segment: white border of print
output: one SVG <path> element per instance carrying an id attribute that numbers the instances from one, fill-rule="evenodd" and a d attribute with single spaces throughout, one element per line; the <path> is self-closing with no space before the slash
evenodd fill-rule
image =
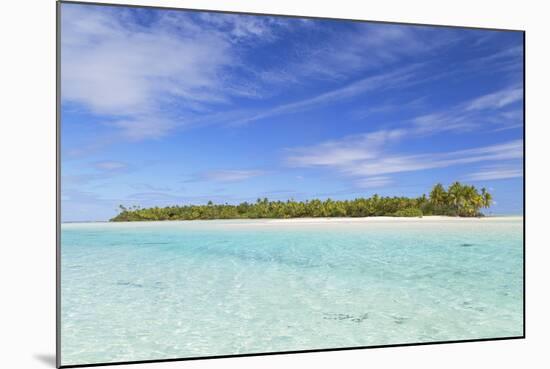
<path id="1" fill-rule="evenodd" d="M 447 368 L 484 367 L 517 368 L 529 361 L 548 362 L 545 350 L 550 327 L 547 313 L 550 309 L 546 283 L 550 278 L 547 262 L 550 258 L 545 231 L 547 209 L 549 209 L 547 171 L 549 121 L 546 103 L 549 80 L 550 51 L 547 46 L 548 29 L 542 5 L 528 7 L 524 3 L 487 0 L 453 2 L 392 0 L 370 3 L 347 0 L 328 2 L 297 0 L 280 0 L 270 2 L 197 0 L 129 1 L 120 2 L 145 5 L 343 18 L 527 30 L 527 72 L 526 80 L 527 104 L 527 212 L 527 339 L 520 340 L 390 348 L 367 350 L 253 357 L 186 362 L 143 364 L 132 368 L 269 368 L 334 367 L 361 368 L 367 365 L 371 367 Z M 2 367 L 53 367 L 55 348 L 55 5 L 53 0 L 8 1 L 3 6 L 0 37 L 2 41 L 2 118 L 0 152 L 3 173 L 2 194 L 0 275 L 2 298 L 0 317 L 2 344 Z"/>

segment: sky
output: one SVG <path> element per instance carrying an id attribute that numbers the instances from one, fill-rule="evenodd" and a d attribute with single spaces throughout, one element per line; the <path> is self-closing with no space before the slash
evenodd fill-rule
<path id="1" fill-rule="evenodd" d="M 345 199 L 373 196 L 417 196 L 428 194 L 434 183 L 451 184 L 454 180 L 489 189 L 496 201 L 486 214 L 521 214 L 523 210 L 523 33 L 517 32 L 248 15 L 105 6 L 62 3 L 61 14 L 61 221 L 106 221 L 117 214 L 118 205 L 159 206 L 214 203 L 234 204 L 266 197 L 272 200 Z"/>

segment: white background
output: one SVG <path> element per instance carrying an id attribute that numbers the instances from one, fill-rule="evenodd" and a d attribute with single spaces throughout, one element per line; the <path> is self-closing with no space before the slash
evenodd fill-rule
<path id="1" fill-rule="evenodd" d="M 548 40 L 550 11 L 543 9 L 546 2 L 470 0 L 453 1 L 403 0 L 388 0 L 372 2 L 347 0 L 330 1 L 282 0 L 260 1 L 246 0 L 130 1 L 126 3 L 210 9 L 440 24 L 521 29 L 527 30 L 527 138 L 527 204 L 527 340 L 522 340 L 333 352 L 195 361 L 143 365 L 132 368 L 257 368 L 346 367 L 476 368 L 549 367 L 550 307 L 549 224 L 549 130 L 548 126 L 550 49 Z M 54 0 L 4 1 L 1 8 L 0 81 L 0 174 L 0 241 L 0 367 L 11 368 L 53 367 L 55 350 L 55 7 Z"/>

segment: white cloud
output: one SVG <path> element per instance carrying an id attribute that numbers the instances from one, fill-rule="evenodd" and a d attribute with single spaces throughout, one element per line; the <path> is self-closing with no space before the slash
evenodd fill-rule
<path id="1" fill-rule="evenodd" d="M 400 155 L 380 156 L 374 161 L 365 161 L 344 167 L 343 171 L 352 175 L 361 176 L 387 174 L 442 168 L 473 163 L 495 161 L 518 159 L 522 158 L 523 154 L 523 144 L 521 140 L 517 140 L 495 145 L 465 150 L 456 151 L 444 153 L 434 153 L 415 155 Z"/>
<path id="2" fill-rule="evenodd" d="M 81 104 L 94 113 L 112 117 L 104 123 L 118 129 L 125 138 L 133 140 L 162 137 L 177 128 L 209 119 L 211 107 L 229 104 L 235 96 L 259 97 L 264 89 L 258 83 L 276 83 L 303 80 L 316 76 L 349 77 L 349 71 L 366 70 L 374 66 L 385 65 L 398 61 L 404 55 L 419 55 L 447 45 L 456 39 L 456 34 L 447 32 L 437 34 L 408 26 L 388 25 L 354 24 L 347 32 L 325 33 L 324 42 L 314 45 L 290 45 L 297 48 L 292 60 L 277 64 L 276 71 L 267 67 L 257 70 L 251 65 L 241 71 L 253 73 L 251 78 L 236 80 L 235 70 L 240 68 L 239 50 L 235 46 L 246 38 L 246 48 L 257 42 L 270 42 L 278 37 L 277 32 L 291 26 L 311 28 L 317 34 L 327 32 L 325 28 L 315 26 L 316 22 L 293 22 L 285 18 L 203 13 L 162 12 L 151 27 L 140 26 L 119 7 L 116 12 L 105 8 L 62 4 L 62 101 Z M 416 65 L 384 74 L 372 76 L 310 98 L 273 107 L 261 112 L 249 112 L 243 117 L 231 120 L 237 125 L 278 115 L 302 111 L 359 95 L 364 92 L 399 87 L 419 82 L 418 70 L 420 66 Z M 166 106 L 178 106 L 178 116 L 170 116 Z"/>
<path id="3" fill-rule="evenodd" d="M 445 110 L 423 115 L 412 119 L 412 122 L 419 132 L 432 133 L 451 131 L 469 131 L 475 129 L 483 128 L 483 123 L 489 123 L 493 124 L 492 129 L 499 130 L 513 128 L 523 123 L 522 119 L 523 109 L 518 109 L 506 111 L 502 109 L 520 100 L 523 98 L 523 88 L 509 87 L 470 100 Z"/>
<path id="4" fill-rule="evenodd" d="M 151 115 L 145 115 L 143 116 L 138 116 L 125 119 L 117 120 L 111 123 L 111 125 L 120 129 L 124 138 L 133 141 L 139 141 L 145 139 L 159 139 L 178 126 L 177 122 L 163 117 L 155 117 Z"/>
<path id="5" fill-rule="evenodd" d="M 229 45 L 214 33 L 206 32 L 183 36 L 176 32 L 169 32 L 162 27 L 146 29 L 133 29 L 132 25 L 125 24 L 122 18 L 106 11 L 96 11 L 89 7 L 85 9 L 65 3 L 62 9 L 62 91 L 64 99 L 83 103 L 97 113 L 121 115 L 150 112 L 165 95 L 199 101 L 224 101 L 219 92 L 219 74 L 221 68 L 234 62 L 234 58 L 229 54 Z"/>
<path id="6" fill-rule="evenodd" d="M 469 174 L 465 179 L 473 181 L 498 180 L 503 179 L 518 178 L 523 177 L 523 171 L 521 167 L 499 166 L 492 166 L 483 168 L 476 172 Z"/>
<path id="7" fill-rule="evenodd" d="M 178 126 L 186 124 L 186 119 L 191 119 L 194 111 L 201 111 L 213 104 L 226 104 L 232 96 L 244 96 L 255 92 L 253 87 L 239 85 L 228 71 L 238 65 L 238 58 L 226 36 L 222 33 L 205 27 L 197 28 L 191 17 L 178 15 L 175 20 L 173 11 L 158 19 L 156 26 L 147 28 L 137 25 L 118 7 L 116 12 L 104 7 L 83 6 L 72 4 L 62 4 L 62 102 L 77 103 L 97 115 L 107 115 L 111 118 L 102 122 L 120 129 L 125 137 L 136 140 L 161 137 Z M 188 114 L 176 118 L 170 115 L 165 107 L 177 103 L 178 108 Z"/>
<path id="8" fill-rule="evenodd" d="M 392 181 L 389 177 L 381 176 L 374 176 L 376 177 L 362 178 L 355 181 L 354 180 L 354 184 L 356 187 L 368 189 L 366 188 L 373 188 L 386 186 L 392 183 Z"/>
<path id="9" fill-rule="evenodd" d="M 277 27 L 283 28 L 287 26 L 288 22 L 287 18 L 247 15 L 242 15 L 203 12 L 199 14 L 200 19 L 204 22 L 213 26 L 227 35 L 230 42 L 239 42 L 245 39 L 256 38 L 260 37 L 264 40 L 273 40 L 277 38 L 275 30 Z"/>
<path id="10" fill-rule="evenodd" d="M 94 168 L 104 171 L 118 171 L 123 170 L 128 168 L 128 164 L 118 161 L 99 161 L 94 164 Z"/>
<path id="11" fill-rule="evenodd" d="M 466 110 L 500 109 L 506 106 L 522 100 L 523 98 L 523 87 L 515 87 L 506 89 L 482 96 L 470 102 L 466 108 Z"/>
<path id="12" fill-rule="evenodd" d="M 298 60 L 290 63 L 290 67 L 295 75 L 319 79 L 336 80 L 347 78 L 361 72 L 396 66 L 405 57 L 412 59 L 423 57 L 428 53 L 440 48 L 449 46 L 457 37 L 456 33 L 443 30 L 439 32 L 429 32 L 419 27 L 386 24 L 354 23 L 346 31 L 334 32 L 331 28 L 319 26 L 315 28 L 317 42 L 313 44 L 304 42 L 298 44 L 294 53 Z"/>
<path id="13" fill-rule="evenodd" d="M 501 111 L 498 119 L 489 117 L 485 114 L 487 110 L 498 110 L 523 99 L 523 88 L 509 87 L 489 94 L 481 96 L 466 102 L 458 104 L 445 110 L 419 116 L 409 120 L 417 134 L 430 134 L 448 131 L 468 131 L 478 128 L 485 122 L 493 123 L 496 127 L 491 127 L 495 130 L 515 128 L 521 125 L 518 121 L 518 114 L 510 114 Z M 232 121 L 232 125 L 240 125 L 281 115 L 305 111 L 355 97 L 373 91 L 380 92 L 386 89 L 402 88 L 417 84 L 434 77 L 422 77 L 419 73 L 422 65 L 418 64 L 405 67 L 386 73 L 370 76 L 351 83 L 345 86 L 308 98 L 292 102 L 281 104 L 258 113 L 238 118 Z M 398 105 L 394 105 L 394 109 L 403 109 Z M 412 101 L 418 102 L 418 98 Z"/>
<path id="14" fill-rule="evenodd" d="M 388 100 L 388 101 L 370 105 L 368 101 L 361 107 L 350 112 L 350 116 L 354 119 L 363 119 L 370 118 L 371 115 L 384 114 L 390 114 L 396 111 L 404 113 L 411 111 L 415 111 L 421 108 L 426 108 L 428 100 L 427 96 L 417 97 L 410 99 L 397 99 L 392 96 Z"/>
<path id="15" fill-rule="evenodd" d="M 131 182 L 133 183 L 128 184 L 129 187 L 136 190 L 145 190 L 153 192 L 165 192 L 172 191 L 172 188 L 167 186 L 160 186 L 154 185 L 147 183 L 135 183 Z"/>
<path id="16" fill-rule="evenodd" d="M 428 114 L 422 115 L 409 120 L 417 134 L 432 134 L 446 132 L 463 132 L 483 129 L 487 129 L 493 131 L 497 131 L 521 127 L 523 124 L 523 108 L 516 108 L 512 110 L 506 109 L 512 104 L 522 100 L 523 96 L 523 89 L 515 87 L 509 87 L 460 103 L 445 110 L 436 111 Z"/>
<path id="17" fill-rule="evenodd" d="M 460 131 L 471 130 L 479 125 L 478 121 L 470 114 L 464 114 L 464 112 L 459 109 L 449 109 L 450 111 L 437 112 L 423 115 L 413 118 L 412 122 L 418 132 L 430 134 L 448 131 Z"/>
<path id="18" fill-rule="evenodd" d="M 131 15 L 121 8 L 114 10 L 105 7 L 83 6 L 75 4 L 63 4 L 61 13 L 62 29 L 62 102 L 77 103 L 97 115 L 111 116 L 101 122 L 118 129 L 126 139 L 137 140 L 163 137 L 174 129 L 201 121 L 212 106 L 227 106 L 233 97 L 259 97 L 263 88 L 259 84 L 279 79 L 286 69 L 278 63 L 277 70 L 264 69 L 255 71 L 250 65 L 243 69 L 237 44 L 246 39 L 247 43 L 238 47 L 249 47 L 257 42 L 269 42 L 277 38 L 278 30 L 308 24 L 281 18 L 224 14 L 167 12 L 159 13 L 152 27 L 138 25 Z M 255 114 L 249 118 L 241 118 L 240 122 L 257 120 L 263 117 L 304 109 L 310 105 L 353 95 L 367 89 L 373 89 L 384 82 L 386 76 L 375 76 L 366 80 L 313 99 L 272 109 L 266 113 Z M 406 37 L 406 30 L 377 34 L 377 27 L 371 27 L 371 35 L 362 41 L 383 50 L 383 37 L 395 41 Z M 306 74 L 300 72 L 301 68 L 290 65 L 285 82 L 290 74 L 294 80 L 298 74 L 302 80 Z M 329 73 L 335 73 L 344 66 L 339 62 L 323 68 Z M 240 68 L 244 72 L 251 72 L 253 78 L 237 79 L 235 71 Z M 178 106 L 178 116 L 169 115 L 167 106 Z M 309 65 L 300 56 L 299 65 Z M 322 45 L 315 52 L 326 51 Z M 399 78 L 397 73 L 387 77 Z M 309 61 L 317 60 L 313 54 Z M 327 60 L 326 55 L 319 60 Z"/>
<path id="19" fill-rule="evenodd" d="M 251 178 L 259 176 L 265 174 L 265 171 L 255 170 L 216 170 L 214 171 L 209 171 L 201 174 L 199 177 L 203 180 L 219 182 L 233 182 L 242 181 Z"/>
<path id="20" fill-rule="evenodd" d="M 503 49 L 501 48 L 487 55 L 472 59 L 465 64 L 471 67 L 473 73 L 478 72 L 486 73 L 487 72 L 521 73 L 521 69 L 523 68 L 523 53 L 524 55 L 523 45 L 517 45 L 519 46 L 508 47 Z"/>
<path id="21" fill-rule="evenodd" d="M 439 168 L 482 161 L 505 160 L 523 158 L 523 142 L 518 140 L 490 146 L 444 153 L 417 154 L 413 155 L 392 154 L 390 150 L 392 144 L 405 139 L 410 140 L 422 135 L 423 132 L 413 127 L 412 129 L 381 130 L 369 133 L 348 136 L 341 139 L 324 142 L 313 146 L 289 149 L 286 159 L 286 164 L 292 167 L 330 167 L 338 169 L 347 174 L 358 176 L 367 176 Z"/>
<path id="22" fill-rule="evenodd" d="M 356 186 L 361 187 L 383 186 L 392 180 L 385 175 L 400 173 L 444 168 L 481 162 L 495 162 L 507 160 L 521 159 L 523 155 L 523 140 L 516 140 L 477 148 L 438 153 L 426 153 L 410 155 L 393 152 L 392 147 L 397 141 L 414 139 L 419 133 L 415 128 L 408 130 L 402 129 L 377 131 L 370 133 L 345 137 L 341 139 L 324 142 L 314 146 L 289 149 L 286 161 L 288 166 L 305 168 L 320 167 L 335 170 L 348 177 L 353 178 Z"/>
<path id="23" fill-rule="evenodd" d="M 382 130 L 371 133 L 348 136 L 338 140 L 327 141 L 311 147 L 306 147 L 293 149 L 289 149 L 290 155 L 285 159 L 288 165 L 294 167 L 329 166 L 333 166 L 337 167 L 360 161 L 368 160 L 377 158 L 383 145 L 398 140 L 405 134 L 404 130 L 397 129 L 395 130 Z"/>
<path id="24" fill-rule="evenodd" d="M 165 200 L 172 200 L 176 203 L 183 197 L 176 194 L 158 191 L 149 191 L 151 192 L 145 192 L 135 193 L 129 194 L 125 199 L 135 201 L 156 202 L 161 202 Z"/>
<path id="25" fill-rule="evenodd" d="M 297 101 L 276 106 L 254 115 L 236 121 L 236 124 L 243 124 L 279 115 L 292 113 L 311 109 L 320 105 L 325 105 L 337 102 L 344 99 L 348 99 L 373 90 L 379 91 L 387 89 L 402 87 L 409 84 L 419 82 L 416 72 L 418 71 L 419 65 L 414 65 L 383 74 L 374 75 L 364 78 L 340 88 L 335 89 L 312 97 Z"/>

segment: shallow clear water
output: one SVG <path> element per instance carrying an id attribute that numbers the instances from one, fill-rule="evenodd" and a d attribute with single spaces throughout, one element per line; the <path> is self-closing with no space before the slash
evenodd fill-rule
<path id="1" fill-rule="evenodd" d="M 518 336 L 523 332 L 523 295 L 522 218 L 480 219 L 343 222 L 319 224 L 254 221 L 217 221 L 62 224 L 61 340 L 63 365 L 104 362 L 157 359 L 436 341 Z"/>

